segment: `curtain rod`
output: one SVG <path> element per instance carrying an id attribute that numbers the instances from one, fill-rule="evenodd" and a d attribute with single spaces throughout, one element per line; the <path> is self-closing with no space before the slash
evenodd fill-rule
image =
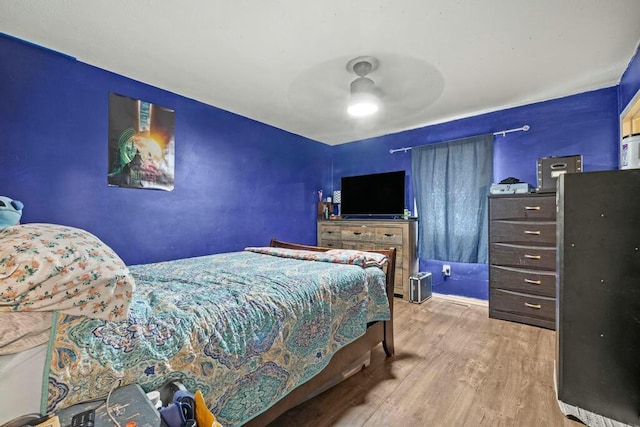
<path id="1" fill-rule="evenodd" d="M 529 125 L 525 125 L 519 128 L 515 128 L 494 132 L 493 133 L 494 136 L 501 135 L 504 137 L 509 133 L 521 131 L 527 131 L 531 128 L 530 127 Z M 401 147 L 403 148 L 394 149 L 390 149 L 388 152 L 392 154 L 400 151 L 405 152 L 405 153 L 413 148 L 414 147 Z"/>

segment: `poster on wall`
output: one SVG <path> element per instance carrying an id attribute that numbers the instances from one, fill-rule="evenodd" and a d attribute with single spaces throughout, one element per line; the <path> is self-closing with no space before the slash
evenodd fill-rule
<path id="1" fill-rule="evenodd" d="M 172 191 L 174 187 L 174 162 L 175 140 L 174 136 L 175 120 L 175 111 L 146 102 L 110 92 L 109 103 L 108 178 L 108 185 L 113 186 L 132 188 L 153 189 Z"/>

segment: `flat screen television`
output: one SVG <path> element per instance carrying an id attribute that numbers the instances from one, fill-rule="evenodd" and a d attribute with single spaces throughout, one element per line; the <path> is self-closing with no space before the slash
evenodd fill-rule
<path id="1" fill-rule="evenodd" d="M 391 172 L 345 177 L 341 177 L 341 217 L 402 217 L 405 207 L 405 170 Z"/>

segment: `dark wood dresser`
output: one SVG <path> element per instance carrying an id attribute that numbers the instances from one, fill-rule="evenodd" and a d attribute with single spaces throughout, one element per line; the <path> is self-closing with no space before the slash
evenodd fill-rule
<path id="1" fill-rule="evenodd" d="M 640 426 L 640 173 L 640 169 L 578 173 L 561 176 L 558 187 L 558 318 L 556 366 L 556 391 L 562 412 L 580 418 L 586 424 L 608 426 Z"/>
<path id="2" fill-rule="evenodd" d="M 535 194 L 494 195 L 489 196 L 489 317 L 555 329 L 556 261 L 556 193 Z"/>

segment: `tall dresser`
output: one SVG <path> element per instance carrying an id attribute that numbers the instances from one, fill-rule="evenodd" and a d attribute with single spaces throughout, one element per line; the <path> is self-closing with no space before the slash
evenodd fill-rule
<path id="1" fill-rule="evenodd" d="M 417 220 L 413 219 L 387 220 L 363 220 L 350 219 L 346 220 L 320 220 L 317 224 L 317 238 L 319 246 L 335 248 L 365 250 L 386 249 L 390 247 L 396 247 L 396 271 L 394 281 L 394 294 L 408 300 L 409 294 L 409 277 L 418 272 L 417 249 Z"/>
<path id="2" fill-rule="evenodd" d="M 640 169 L 607 171 L 567 174 L 559 177 L 558 194 L 558 318 L 556 366 L 556 387 L 558 400 L 562 413 L 575 416 L 590 425 L 611 426 L 640 426 L 640 188 Z"/>
<path id="3" fill-rule="evenodd" d="M 547 328 L 555 330 L 556 248 L 556 193 L 541 194 L 503 195 L 489 196 L 489 317 L 513 321 Z"/>

